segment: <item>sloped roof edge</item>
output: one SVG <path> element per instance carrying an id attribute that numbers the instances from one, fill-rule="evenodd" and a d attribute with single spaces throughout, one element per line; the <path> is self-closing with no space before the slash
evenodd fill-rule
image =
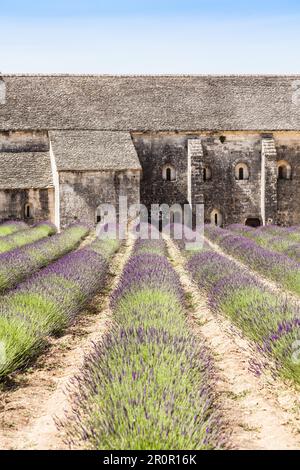
<path id="1" fill-rule="evenodd" d="M 50 131 L 49 135 L 58 171 L 83 171 L 116 170 L 142 170 L 130 133 L 126 132 L 92 131 L 68 131 Z"/>

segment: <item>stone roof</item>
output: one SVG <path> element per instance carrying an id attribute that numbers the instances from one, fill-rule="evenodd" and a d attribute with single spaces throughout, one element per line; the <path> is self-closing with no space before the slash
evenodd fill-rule
<path id="1" fill-rule="evenodd" d="M 67 170 L 110 170 L 141 169 L 140 163 L 129 132 L 89 131 L 51 131 L 49 135 L 58 171 Z"/>
<path id="2" fill-rule="evenodd" d="M 300 75 L 292 76 L 98 76 L 52 75 L 48 76 L 30 75 L 4 75 L 5 91 L 2 82 L 0 109 L 0 129 L 42 129 L 62 130 L 66 129 L 113 130 L 123 131 L 138 130 L 294 130 L 300 130 Z"/>
<path id="3" fill-rule="evenodd" d="M 0 189 L 19 189 L 42 188 L 52 187 L 53 185 L 50 156 L 49 152 L 19 152 L 15 153 L 11 152 L 7 153 L 0 152 Z"/>

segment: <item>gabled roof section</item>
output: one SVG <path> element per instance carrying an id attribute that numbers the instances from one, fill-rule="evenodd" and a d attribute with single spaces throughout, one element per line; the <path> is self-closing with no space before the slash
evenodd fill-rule
<path id="1" fill-rule="evenodd" d="M 30 75 L 3 75 L 6 90 L 5 103 L 0 105 L 0 130 L 23 129 L 67 130 L 67 129 L 120 131 L 201 130 L 300 130 L 300 76 L 136 76 L 98 76 L 52 75 L 48 76 Z"/>
<path id="2" fill-rule="evenodd" d="M 84 131 L 51 131 L 49 135 L 58 171 L 68 170 L 72 171 L 97 170 L 140 170 L 141 166 L 129 132 Z"/>
<path id="3" fill-rule="evenodd" d="M 15 153 L 11 152 L 7 153 L 0 152 L 0 189 L 27 189 L 34 188 L 39 189 L 53 187 L 53 182 L 51 168 L 50 156 L 49 152 L 19 152 Z"/>

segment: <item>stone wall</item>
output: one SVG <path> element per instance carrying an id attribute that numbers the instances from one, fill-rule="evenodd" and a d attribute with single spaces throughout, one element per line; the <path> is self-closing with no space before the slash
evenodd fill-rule
<path id="1" fill-rule="evenodd" d="M 54 192 L 52 188 L 50 189 L 4 189 L 0 190 L 0 221 L 13 220 L 24 220 L 30 224 L 46 220 L 54 221 Z M 32 212 L 32 217 L 28 219 L 25 215 L 25 208 L 26 204 L 30 204 Z"/>
<path id="2" fill-rule="evenodd" d="M 283 160 L 287 161 L 291 166 L 292 169 L 291 180 L 277 180 L 277 202 L 278 206 L 277 219 L 277 223 L 284 225 L 291 225 L 300 224 L 300 135 L 295 134 L 281 133 L 275 137 L 275 141 L 278 161 Z"/>
<path id="3" fill-rule="evenodd" d="M 211 213 L 216 210 L 222 214 L 223 224 L 240 223 L 244 224 L 247 218 L 260 218 L 261 214 L 260 188 L 261 182 L 261 139 L 259 135 L 241 135 L 237 133 L 227 134 L 222 135 L 217 135 L 205 136 L 202 140 L 203 150 L 204 154 L 203 159 L 203 164 L 211 169 L 212 177 L 210 181 L 203 181 L 203 186 L 201 189 L 204 195 L 205 213 L 205 218 L 206 222 L 210 222 Z M 243 180 L 237 180 L 235 174 L 235 168 L 239 163 L 246 164 L 249 170 L 249 179 Z"/>
<path id="4" fill-rule="evenodd" d="M 188 144 L 192 139 L 201 140 L 201 152 L 192 159 L 190 189 L 193 203 L 204 201 L 206 222 L 210 222 L 212 211 L 219 211 L 223 217 L 223 224 L 240 223 L 244 224 L 247 218 L 257 218 L 262 221 L 263 205 L 264 201 L 266 223 L 270 222 L 285 225 L 300 224 L 300 132 L 277 131 L 266 134 L 259 132 L 226 131 L 222 132 L 135 132 L 131 134 L 143 169 L 141 176 L 139 171 L 63 171 L 59 173 L 60 213 L 62 226 L 79 219 L 95 224 L 97 207 L 102 203 L 117 204 L 119 195 L 128 195 L 128 204 L 141 202 L 149 208 L 152 203 L 161 204 L 188 204 Z M 0 220 L 24 219 L 25 204 L 31 204 L 34 211 L 34 221 L 49 219 L 54 220 L 54 189 L 1 189 L 0 194 Z M 42 131 L 38 132 L 24 131 L 20 132 L 0 132 L 0 152 L 46 152 L 49 148 L 47 132 Z M 277 180 L 277 162 L 284 159 L 292 166 L 292 176 L 290 180 Z M 265 139 L 272 141 L 274 152 L 269 149 L 265 156 L 265 196 L 261 182 L 263 175 L 261 170 L 263 143 Z M 245 163 L 249 169 L 249 180 L 237 180 L 235 176 L 235 168 L 238 163 Z M 162 178 L 163 168 L 168 163 L 176 169 L 176 181 L 167 181 Z M 203 181 L 203 167 L 209 167 L 213 177 L 209 180 Z"/>
<path id="5" fill-rule="evenodd" d="M 150 208 L 151 203 L 183 204 L 188 202 L 188 140 L 201 138 L 203 157 L 197 157 L 200 173 L 193 167 L 190 191 L 193 203 L 204 201 L 206 222 L 210 222 L 210 217 L 213 210 L 220 211 L 223 217 L 223 224 L 240 223 L 244 224 L 247 218 L 257 218 L 262 222 L 263 205 L 265 209 L 265 223 L 277 223 L 285 225 L 300 224 L 300 132 L 279 131 L 270 133 L 226 131 L 222 132 L 175 133 L 133 133 L 133 140 L 143 168 L 143 177 L 141 181 L 141 202 Z M 286 161 L 292 166 L 292 180 L 277 180 L 277 163 L 280 159 Z M 262 142 L 266 139 L 272 143 L 274 152 L 268 148 L 265 157 L 265 194 L 261 185 L 262 171 Z M 176 181 L 164 181 L 162 177 L 163 166 L 169 162 L 178 172 Z M 239 163 L 245 163 L 249 169 L 249 180 L 239 180 L 235 179 L 235 166 Z M 212 179 L 204 182 L 201 174 L 205 166 L 211 168 Z"/>
<path id="6" fill-rule="evenodd" d="M 140 171 L 128 170 L 126 171 L 84 171 L 78 172 L 65 171 L 59 173 L 60 189 L 60 215 L 61 225 L 63 226 L 77 220 L 85 221 L 91 224 L 96 224 L 96 212 L 99 205 L 105 203 L 112 204 L 118 209 L 119 196 L 128 196 L 128 204 L 139 203 L 139 195 Z"/>
<path id="7" fill-rule="evenodd" d="M 174 203 L 184 204 L 188 202 L 188 190 L 187 185 L 188 181 L 187 166 L 187 139 L 185 135 L 169 134 L 160 134 L 142 133 L 136 134 L 133 134 L 133 141 L 139 157 L 142 167 L 141 190 L 141 203 L 145 204 L 149 210 L 152 203 L 157 204 L 161 204 L 165 203 L 170 205 Z M 176 168 L 177 177 L 175 181 L 165 181 L 162 177 L 163 168 L 165 164 L 170 164 Z"/>

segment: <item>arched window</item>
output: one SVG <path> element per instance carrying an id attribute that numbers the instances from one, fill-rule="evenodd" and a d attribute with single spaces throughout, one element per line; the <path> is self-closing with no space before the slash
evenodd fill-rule
<path id="1" fill-rule="evenodd" d="M 222 213 L 219 210 L 215 209 L 211 212 L 211 224 L 218 226 L 221 226 L 223 221 Z"/>
<path id="2" fill-rule="evenodd" d="M 290 164 L 286 161 L 282 160 L 278 162 L 277 163 L 277 176 L 279 180 L 287 180 L 291 179 L 291 172 L 292 172 Z"/>
<path id="3" fill-rule="evenodd" d="M 208 181 L 212 179 L 212 173 L 210 167 L 207 167 L 207 166 L 203 168 L 203 180 L 204 182 Z"/>
<path id="4" fill-rule="evenodd" d="M 24 217 L 27 218 L 32 218 L 33 216 L 33 212 L 32 205 L 27 203 L 26 205 L 25 203 L 24 210 Z"/>
<path id="5" fill-rule="evenodd" d="M 248 180 L 249 178 L 249 170 L 247 164 L 243 163 L 240 163 L 236 165 L 235 170 L 235 176 L 236 180 Z"/>
<path id="6" fill-rule="evenodd" d="M 165 166 L 164 164 L 162 175 L 164 180 L 167 181 L 175 181 L 176 179 L 176 172 L 175 168 L 171 165 L 170 164 L 166 164 Z"/>

